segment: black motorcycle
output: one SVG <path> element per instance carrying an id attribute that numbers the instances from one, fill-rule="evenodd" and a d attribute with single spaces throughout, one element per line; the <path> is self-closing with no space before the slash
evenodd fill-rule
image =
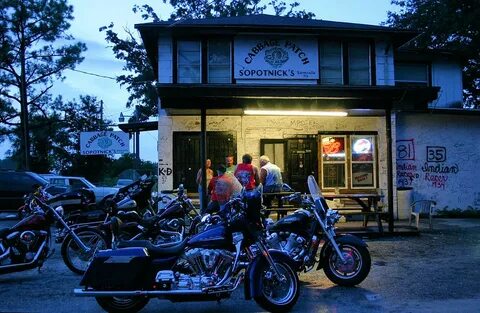
<path id="1" fill-rule="evenodd" d="M 65 263 L 71 269 L 79 263 L 88 263 L 98 249 L 105 249 L 106 245 L 106 239 L 101 232 L 95 231 L 79 236 L 67 224 L 62 218 L 62 208 L 55 208 L 45 203 L 39 198 L 32 194 L 26 198 L 25 202 L 29 213 L 20 221 L 12 227 L 8 228 L 0 229 L 0 274 L 4 274 L 32 269 L 36 267 L 40 268 L 51 253 L 49 253 L 51 246 L 51 225 L 56 221 L 61 223 L 78 248 L 75 255 L 62 255 Z"/>
<path id="2" fill-rule="evenodd" d="M 94 296 L 102 308 L 110 312 L 137 312 L 147 304 L 150 298 L 156 297 L 173 301 L 189 301 L 218 300 L 229 297 L 243 280 L 246 299 L 253 299 L 263 308 L 269 311 L 286 311 L 293 307 L 299 297 L 299 285 L 298 278 L 292 267 L 292 259 L 280 251 L 269 251 L 263 241 L 260 212 L 253 209 L 261 207 L 255 203 L 261 202 L 261 193 L 251 192 L 228 202 L 225 206 L 226 222 L 218 225 L 181 242 L 155 246 L 150 241 L 128 241 L 123 243 L 124 248 L 102 251 L 97 254 L 80 282 L 84 289 L 75 289 L 74 293 L 78 296 Z M 245 254 L 247 259 L 242 259 Z"/>
<path id="3" fill-rule="evenodd" d="M 316 268 L 318 270 L 322 268 L 329 279 L 336 284 L 343 286 L 351 286 L 359 284 L 368 276 L 371 265 L 371 258 L 366 243 L 358 237 L 351 235 L 336 235 L 334 226 L 340 217 L 337 211 L 330 210 L 313 176 L 308 176 L 308 184 L 311 197 L 296 193 L 283 199 L 292 202 L 300 202 L 303 208 L 267 226 L 267 232 L 266 241 L 269 248 L 283 251 L 293 258 L 297 265 L 295 270 L 307 272 L 311 270 L 318 264 Z M 324 242 L 319 255 L 317 259 L 318 248 L 321 242 Z"/>

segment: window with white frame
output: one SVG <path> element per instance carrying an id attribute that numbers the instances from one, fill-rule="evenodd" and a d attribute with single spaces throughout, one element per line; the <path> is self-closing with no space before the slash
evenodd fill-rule
<path id="1" fill-rule="evenodd" d="M 201 83 L 201 41 L 177 41 L 177 83 Z"/>
<path id="2" fill-rule="evenodd" d="M 370 67 L 370 46 L 368 43 L 358 42 L 350 42 L 348 45 L 348 61 L 349 81 L 349 85 L 370 85 L 371 81 L 370 76 L 371 76 Z"/>
<path id="3" fill-rule="evenodd" d="M 377 166 L 376 149 L 376 135 L 336 135 L 321 135 L 321 145 L 322 157 L 321 155 L 322 188 L 328 189 L 330 188 L 349 189 L 361 189 L 376 188 L 376 170 Z"/>
<path id="4" fill-rule="evenodd" d="M 333 136 L 322 136 L 321 139 L 322 163 L 322 184 L 323 188 L 347 188 L 346 173 L 346 136 L 339 136 L 335 135 Z"/>
<path id="5" fill-rule="evenodd" d="M 323 42 L 320 42 L 320 84 L 343 84 L 343 65 L 342 50 L 342 46 L 341 42 L 331 41 L 327 41 Z"/>
<path id="6" fill-rule="evenodd" d="M 351 137 L 351 178 L 351 188 L 374 188 L 376 185 L 376 178 L 375 137 L 372 135 L 363 136 L 353 135 Z"/>
<path id="7" fill-rule="evenodd" d="M 219 40 L 212 41 L 208 41 L 208 83 L 231 83 L 231 50 L 231 46 L 230 41 L 226 40 L 219 41 Z"/>

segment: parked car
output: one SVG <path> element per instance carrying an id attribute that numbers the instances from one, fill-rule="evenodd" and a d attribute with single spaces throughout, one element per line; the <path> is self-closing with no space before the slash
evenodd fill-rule
<path id="1" fill-rule="evenodd" d="M 131 184 L 135 181 L 131 179 L 118 179 L 117 184 L 113 187 L 120 188 Z"/>
<path id="2" fill-rule="evenodd" d="M 118 188 L 112 187 L 106 187 L 96 186 L 83 177 L 65 176 L 56 176 L 48 175 L 44 178 L 48 179 L 50 186 L 45 190 L 53 195 L 70 191 L 77 189 L 84 188 L 89 189 L 93 191 L 95 195 L 95 199 L 97 203 L 101 201 L 106 196 L 115 194 L 118 190 Z"/>
<path id="3" fill-rule="evenodd" d="M 7 211 L 14 211 L 24 204 L 23 196 L 33 191 L 35 185 L 39 185 L 44 187 L 49 183 L 46 179 L 37 174 L 32 172 L 7 170 L 0 170 L 0 210 Z"/>

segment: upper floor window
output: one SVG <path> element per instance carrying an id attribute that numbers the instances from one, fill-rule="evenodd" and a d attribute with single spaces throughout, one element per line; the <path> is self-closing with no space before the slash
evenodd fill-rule
<path id="1" fill-rule="evenodd" d="M 201 41 L 178 41 L 177 46 L 177 83 L 201 83 Z"/>
<path id="2" fill-rule="evenodd" d="M 320 84 L 343 84 L 343 65 L 342 50 L 342 46 L 341 42 L 336 42 L 333 41 L 329 42 L 320 42 L 320 53 L 319 57 L 320 67 Z"/>
<path id="3" fill-rule="evenodd" d="M 371 80 L 370 63 L 370 46 L 368 43 L 356 42 L 350 42 L 348 45 L 348 65 L 349 85 L 370 85 Z"/>
<path id="4" fill-rule="evenodd" d="M 231 83 L 231 50 L 230 41 L 225 40 L 219 41 L 212 41 L 208 41 L 208 83 Z"/>
<path id="5" fill-rule="evenodd" d="M 395 85 L 410 85 L 429 86 L 429 74 L 428 76 L 429 69 L 427 64 L 421 63 L 395 63 Z"/>

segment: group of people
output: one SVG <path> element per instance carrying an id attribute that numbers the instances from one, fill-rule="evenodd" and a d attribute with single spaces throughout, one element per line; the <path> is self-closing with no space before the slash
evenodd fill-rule
<path id="1" fill-rule="evenodd" d="M 228 155 L 225 159 L 225 164 L 219 164 L 216 168 L 217 175 L 215 177 L 214 172 L 211 168 L 212 164 L 210 159 L 206 160 L 206 181 L 208 188 L 208 195 L 210 198 L 207 208 L 204 208 L 204 202 L 201 197 L 201 213 L 218 211 L 231 197 L 241 192 L 242 188 L 248 190 L 252 190 L 262 183 L 264 192 L 277 192 L 282 191 L 283 182 L 280 168 L 271 162 L 268 156 L 264 155 L 260 156 L 260 169 L 256 166 L 252 164 L 252 157 L 249 153 L 242 156 L 242 163 L 235 165 L 233 155 Z M 196 181 L 199 186 L 199 191 L 200 197 L 204 194 L 202 188 L 202 168 L 197 173 Z"/>

